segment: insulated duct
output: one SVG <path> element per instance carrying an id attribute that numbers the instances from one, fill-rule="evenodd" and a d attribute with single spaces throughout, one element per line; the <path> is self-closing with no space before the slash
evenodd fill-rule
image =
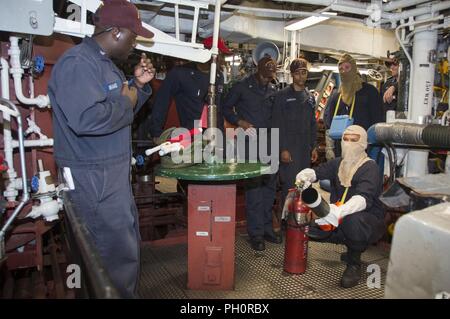
<path id="1" fill-rule="evenodd" d="M 450 148 L 450 127 L 438 125 L 424 125 L 408 123 L 378 123 L 371 126 L 368 131 L 368 139 L 369 143 L 393 143 L 415 145 L 442 148 Z"/>
<path id="2" fill-rule="evenodd" d="M 423 129 L 422 138 L 423 142 L 427 145 L 437 147 L 450 147 L 450 127 L 438 125 L 428 125 Z"/>

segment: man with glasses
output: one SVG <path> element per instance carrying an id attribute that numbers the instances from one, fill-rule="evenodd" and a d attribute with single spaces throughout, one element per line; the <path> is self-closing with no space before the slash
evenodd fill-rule
<path id="1" fill-rule="evenodd" d="M 310 167 L 311 161 L 315 162 L 318 156 L 316 148 L 317 127 L 315 117 L 315 104 L 314 97 L 310 93 L 305 86 L 308 74 L 308 61 L 302 58 L 298 58 L 293 60 L 290 66 L 291 75 L 293 79 L 293 84 L 276 93 L 273 109 L 273 127 L 279 128 L 280 160 L 279 176 L 282 189 L 282 202 L 283 204 L 290 188 L 294 186 L 296 174 L 302 169 Z"/>
<path id="2" fill-rule="evenodd" d="M 92 37 L 83 38 L 82 43 L 68 50 L 59 60 L 53 68 L 48 90 L 53 110 L 54 156 L 70 190 L 68 194 L 78 218 L 86 227 L 100 256 L 102 263 L 113 283 L 123 297 L 130 298 L 135 296 L 139 271 L 140 256 L 139 249 L 140 241 L 137 212 L 130 183 L 131 149 L 131 127 L 133 116 L 151 95 L 151 90 L 148 83 L 154 76 L 155 71 L 149 59 L 143 55 L 140 62 L 134 69 L 134 77 L 128 82 L 122 71 L 118 69 L 112 60 L 126 60 L 135 46 L 137 35 L 148 38 L 153 37 L 153 33 L 143 27 L 136 7 L 126 0 L 109 0 L 99 7 L 94 16 L 95 31 Z"/>
<path id="3" fill-rule="evenodd" d="M 258 129 L 265 128 L 269 131 L 271 124 L 272 110 L 274 95 L 276 91 L 275 85 L 271 83 L 276 76 L 276 62 L 270 56 L 265 56 L 258 61 L 257 72 L 243 79 L 235 84 L 230 90 L 224 100 L 223 109 L 224 115 L 227 121 L 243 129 L 250 137 L 246 144 L 245 155 L 247 160 L 249 160 L 250 143 L 259 143 L 257 137 L 259 133 Z M 254 178 L 246 181 L 246 213 L 247 231 L 250 238 L 250 244 L 253 249 L 257 251 L 261 251 L 265 250 L 265 241 L 280 244 L 282 241 L 281 235 L 273 230 L 272 217 L 272 208 L 275 200 L 276 184 L 276 174 L 271 174 L 264 175 L 258 178 Z M 270 136 L 267 136 L 267 150 L 270 150 Z"/>
<path id="4" fill-rule="evenodd" d="M 347 248 L 347 253 L 341 254 L 341 261 L 346 262 L 347 266 L 341 278 L 340 285 L 344 288 L 350 288 L 357 285 L 361 277 L 361 255 L 369 246 L 380 240 L 385 230 L 383 206 L 379 199 L 382 190 L 378 187 L 380 177 L 378 173 L 378 168 L 376 163 L 368 157 L 365 151 L 367 147 L 367 133 L 361 126 L 351 125 L 344 132 L 341 142 L 342 156 L 322 164 L 313 169 L 307 168 L 299 172 L 296 178 L 297 183 L 305 189 L 318 180 L 327 179 L 331 180 L 330 203 L 330 210 L 327 216 L 315 220 L 310 227 L 308 235 L 310 239 L 338 244 L 344 244 Z"/>

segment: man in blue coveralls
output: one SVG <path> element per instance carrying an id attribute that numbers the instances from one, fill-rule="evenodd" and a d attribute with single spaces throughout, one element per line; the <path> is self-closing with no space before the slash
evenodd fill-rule
<path id="1" fill-rule="evenodd" d="M 298 172 L 305 168 L 310 167 L 311 163 L 316 161 L 318 156 L 316 148 L 317 127 L 315 116 L 315 101 L 313 96 L 309 92 L 305 86 L 308 74 L 308 61 L 302 58 L 297 58 L 292 61 L 290 67 L 293 83 L 277 93 L 274 101 L 272 122 L 274 127 L 279 128 L 280 158 L 280 166 L 279 173 L 282 190 L 282 203 L 284 203 L 289 189 L 294 187 L 295 179 Z"/>
<path id="2" fill-rule="evenodd" d="M 54 151 L 56 162 L 63 173 L 70 190 L 68 194 L 78 217 L 86 226 L 110 278 L 122 297 L 135 298 L 140 264 L 138 216 L 130 183 L 131 149 L 131 125 L 134 115 L 151 95 L 151 90 L 148 83 L 154 76 L 154 70 L 150 60 L 143 55 L 139 64 L 135 67 L 133 79 L 128 82 L 122 71 L 111 60 L 126 60 L 136 44 L 137 35 L 147 38 L 153 37 L 153 33 L 143 27 L 136 6 L 124 0 L 108 0 L 94 14 L 95 33 L 91 37 L 87 37 L 78 45 L 67 51 L 54 66 L 49 84 L 49 95 L 53 109 Z"/>
<path id="3" fill-rule="evenodd" d="M 228 122 L 241 128 L 251 135 L 258 135 L 258 128 L 272 128 L 271 120 L 274 95 L 276 91 L 275 86 L 270 82 L 276 77 L 276 61 L 267 56 L 259 60 L 256 73 L 251 75 L 236 83 L 230 90 L 224 100 L 223 107 L 224 115 Z M 272 220 L 272 209 L 274 202 L 276 190 L 276 174 L 268 174 L 260 177 L 251 179 L 246 181 L 246 205 L 247 231 L 250 238 L 250 243 L 252 248 L 257 251 L 261 251 L 265 250 L 265 240 L 274 243 L 280 244 L 282 241 L 281 235 L 273 231 Z M 246 156 L 248 156 L 249 145 L 247 142 L 246 149 Z M 268 145 L 267 150 L 271 150 Z"/>

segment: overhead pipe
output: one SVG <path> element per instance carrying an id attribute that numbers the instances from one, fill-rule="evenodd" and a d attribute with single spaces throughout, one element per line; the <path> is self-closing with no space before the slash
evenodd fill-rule
<path id="1" fill-rule="evenodd" d="M 383 9 L 386 11 L 391 11 L 399 9 L 402 9 L 406 7 L 410 7 L 415 5 L 420 4 L 427 2 L 430 2 L 430 0 L 398 0 L 394 1 L 390 1 L 390 2 L 383 5 Z"/>
<path id="2" fill-rule="evenodd" d="M 5 252 L 5 245 L 4 240 L 6 232 L 9 227 L 20 212 L 23 208 L 30 198 L 28 191 L 27 184 L 27 179 L 25 159 L 25 153 L 23 136 L 22 121 L 20 113 L 15 105 L 9 100 L 0 97 L 0 104 L 6 105 L 16 112 L 18 114 L 16 118 L 17 119 L 18 129 L 19 148 L 20 162 L 22 175 L 21 179 L 23 192 L 22 193 L 22 197 L 18 205 L 12 214 L 8 219 L 0 231 L 0 260 L 4 258 Z"/>
<path id="3" fill-rule="evenodd" d="M 313 16 L 318 17 L 324 17 L 332 19 L 341 20 L 352 21 L 361 23 L 365 22 L 361 19 L 353 18 L 349 17 L 337 16 L 322 14 L 322 12 L 298 11 L 289 10 L 275 9 L 266 8 L 250 7 L 238 5 L 225 4 L 222 8 L 239 10 L 260 13 L 269 13 L 287 15 L 297 16 L 304 17 L 309 17 Z"/>
<path id="4" fill-rule="evenodd" d="M 383 12 L 382 17 L 387 19 L 393 22 L 398 22 L 399 20 L 406 19 L 416 18 L 418 16 L 437 13 L 443 10 L 450 8 L 450 1 L 445 1 L 433 4 L 429 3 L 425 3 L 424 5 L 414 9 L 408 10 L 398 13 L 389 13 Z"/>
<path id="5" fill-rule="evenodd" d="M 41 108 L 49 106 L 50 102 L 48 95 L 39 95 L 38 97 L 32 98 L 25 97 L 22 90 L 22 75 L 24 72 L 21 65 L 20 60 L 20 50 L 18 42 L 20 38 L 13 36 L 10 37 L 10 48 L 8 51 L 10 58 L 11 66 L 10 71 L 13 77 L 16 97 L 22 103 L 28 105 L 36 105 Z"/>
<path id="6" fill-rule="evenodd" d="M 408 1 L 405 0 L 401 1 L 396 1 L 389 5 L 383 6 L 380 9 L 380 22 L 386 22 L 386 20 L 392 23 L 396 23 L 403 19 L 409 19 L 426 14 L 433 14 L 446 9 L 450 8 L 450 1 L 443 1 L 436 3 L 420 0 L 416 0 Z M 327 6 L 332 10 L 337 11 L 356 14 L 366 16 L 371 16 L 375 8 L 372 4 L 346 0 L 288 0 L 288 2 Z M 408 4 L 414 5 L 421 4 L 423 5 L 413 9 L 412 9 L 397 13 L 385 12 L 390 11 L 397 7 L 400 8 L 409 6 Z M 371 24 L 370 20 L 366 19 L 365 24 Z M 274 0 L 278 2 L 286 2 L 283 0 Z"/>
<path id="7" fill-rule="evenodd" d="M 281 0 L 274 0 L 277 2 L 286 2 L 299 3 L 315 5 L 320 6 L 329 6 L 338 5 L 362 9 L 367 9 L 370 4 L 347 0 L 287 0 L 289 1 Z"/>

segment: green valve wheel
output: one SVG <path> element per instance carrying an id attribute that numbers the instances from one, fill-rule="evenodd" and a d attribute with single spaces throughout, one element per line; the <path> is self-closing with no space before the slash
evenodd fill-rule
<path id="1" fill-rule="evenodd" d="M 163 168 L 159 166 L 155 168 L 155 175 L 159 176 L 175 178 L 183 180 L 204 181 L 216 181 L 239 180 L 257 177 L 270 172 L 270 167 L 271 166 L 259 163 L 235 163 L 227 164 L 229 163 L 215 164 L 206 164 L 202 163 L 186 167 L 174 168 Z"/>

